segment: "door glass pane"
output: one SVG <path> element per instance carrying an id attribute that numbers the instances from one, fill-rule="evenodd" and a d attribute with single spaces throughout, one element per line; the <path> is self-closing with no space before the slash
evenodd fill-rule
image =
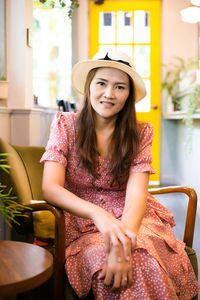
<path id="1" fill-rule="evenodd" d="M 117 45 L 117 50 L 121 51 L 125 53 L 131 57 L 132 59 L 133 57 L 133 47 L 129 45 Z"/>
<path id="2" fill-rule="evenodd" d="M 141 10 L 139 10 L 134 12 L 134 42 L 137 43 L 150 43 L 150 31 L 149 16 L 149 12 Z"/>
<path id="3" fill-rule="evenodd" d="M 114 43 L 115 41 L 115 12 L 100 12 L 99 23 L 99 43 Z"/>
<path id="4" fill-rule="evenodd" d="M 150 98 L 151 92 L 151 84 L 149 79 L 144 79 L 145 87 L 146 85 L 147 94 L 141 101 L 136 104 L 136 112 L 150 112 L 151 108 L 151 102 Z"/>
<path id="5" fill-rule="evenodd" d="M 111 50 L 115 50 L 115 46 L 113 45 L 99 45 L 99 51 L 103 51 L 102 52 Z"/>
<path id="6" fill-rule="evenodd" d="M 137 72 L 143 77 L 149 77 L 150 75 L 150 46 L 144 45 L 136 45 L 134 48 L 134 63 L 136 67 Z"/>
<path id="7" fill-rule="evenodd" d="M 132 12 L 117 11 L 117 43 L 132 43 L 133 41 L 133 35 L 132 18 Z"/>

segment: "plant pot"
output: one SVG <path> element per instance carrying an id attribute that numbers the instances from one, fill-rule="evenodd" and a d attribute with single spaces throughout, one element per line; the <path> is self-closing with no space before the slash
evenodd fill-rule
<path id="1" fill-rule="evenodd" d="M 0 80 L 0 99 L 7 99 L 8 97 L 8 81 Z"/>

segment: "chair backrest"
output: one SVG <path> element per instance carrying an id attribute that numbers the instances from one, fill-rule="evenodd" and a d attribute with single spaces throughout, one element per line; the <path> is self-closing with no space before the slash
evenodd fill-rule
<path id="1" fill-rule="evenodd" d="M 45 150 L 44 147 L 34 146 L 13 146 L 14 150 L 15 149 L 22 161 L 26 172 L 29 183 L 31 193 L 33 201 L 34 200 L 41 200 L 43 199 L 42 194 L 42 188 L 41 188 L 43 169 L 43 164 L 40 163 L 40 160 Z"/>
<path id="2" fill-rule="evenodd" d="M 0 169 L 0 174 L 1 182 L 7 186 L 8 188 L 13 187 L 14 193 L 17 197 L 18 202 L 25 205 L 30 203 L 30 200 L 34 199 L 38 200 L 42 199 L 42 195 L 41 186 L 43 166 L 39 161 L 44 151 L 44 147 L 22 146 L 12 146 L 1 139 L 0 140 L 0 153 L 7 153 L 8 164 L 11 167 L 9 176 L 7 173 Z"/>
<path id="3" fill-rule="evenodd" d="M 45 150 L 45 147 L 33 146 L 13 146 L 0 139 L 0 153 L 7 153 L 8 164 L 11 168 L 9 174 L 0 169 L 0 182 L 7 186 L 8 190 L 13 186 L 13 195 L 17 197 L 17 202 L 24 205 L 27 205 L 31 203 L 31 200 L 42 200 L 42 186 L 43 164 L 40 163 L 40 160 Z M 54 238 L 55 225 L 55 221 L 54 217 L 52 213 L 48 211 L 40 211 L 42 212 L 33 213 L 33 226 L 34 236 L 47 239 L 50 238 Z M 25 234 L 29 233 L 29 229 L 27 224 L 32 224 L 32 218 L 31 221 L 23 219 L 17 221 L 21 224 L 18 229 L 15 225 L 16 230 L 20 233 Z"/>

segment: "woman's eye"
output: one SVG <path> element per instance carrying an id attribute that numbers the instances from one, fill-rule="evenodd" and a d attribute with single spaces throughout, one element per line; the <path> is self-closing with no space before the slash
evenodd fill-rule
<path id="1" fill-rule="evenodd" d="M 124 86 L 117 86 L 117 89 L 122 90 L 126 89 L 125 88 Z"/>
<path id="2" fill-rule="evenodd" d="M 97 85 L 103 86 L 105 83 L 101 81 L 97 82 Z"/>

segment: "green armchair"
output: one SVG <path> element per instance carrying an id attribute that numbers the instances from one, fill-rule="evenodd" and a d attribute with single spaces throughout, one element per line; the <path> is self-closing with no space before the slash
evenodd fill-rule
<path id="1" fill-rule="evenodd" d="M 13 187 L 13 192 L 17 197 L 18 202 L 32 208 L 32 214 L 27 210 L 29 215 L 28 222 L 24 219 L 20 220 L 21 226 L 17 229 L 27 236 L 27 241 L 33 242 L 35 238 L 39 238 L 50 239 L 54 241 L 54 300 L 61 300 L 65 299 L 70 300 L 75 300 L 79 299 L 67 281 L 64 268 L 65 260 L 65 224 L 64 215 L 62 210 L 46 203 L 46 202 L 42 200 L 42 192 L 41 187 L 43 166 L 39 161 L 44 151 L 44 147 L 24 146 L 13 146 L 0 139 L 0 153 L 8 153 L 8 164 L 11 166 L 10 175 L 0 170 L 1 182 L 5 184 L 8 188 Z M 186 244 L 186 250 L 191 261 L 197 277 L 198 277 L 197 257 L 195 252 L 192 248 L 196 212 L 197 200 L 197 196 L 194 190 L 189 187 L 167 187 L 169 188 L 150 189 L 149 192 L 153 194 L 174 193 L 183 193 L 187 195 L 189 199 L 185 229 L 184 241 Z M 88 295 L 87 299 L 93 299 L 92 292 Z M 194 299 L 198 299 L 197 295 Z"/>

